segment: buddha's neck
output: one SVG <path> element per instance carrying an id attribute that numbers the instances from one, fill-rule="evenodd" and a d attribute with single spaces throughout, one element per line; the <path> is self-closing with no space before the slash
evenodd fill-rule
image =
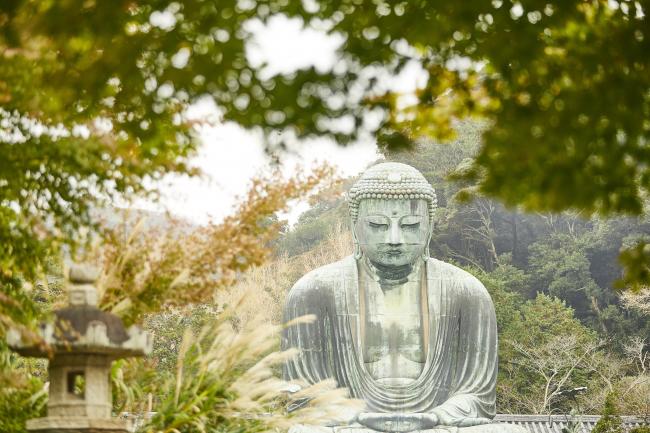
<path id="1" fill-rule="evenodd" d="M 398 266 L 387 266 L 376 263 L 373 262 L 364 257 L 361 260 L 367 274 L 381 285 L 383 289 L 402 285 L 410 280 L 415 280 L 419 279 L 420 269 L 420 261 L 418 260 L 414 263 Z"/>

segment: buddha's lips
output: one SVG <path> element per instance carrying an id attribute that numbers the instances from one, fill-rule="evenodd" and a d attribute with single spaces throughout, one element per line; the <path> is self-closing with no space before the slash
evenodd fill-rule
<path id="1" fill-rule="evenodd" d="M 406 251 L 403 247 L 396 245 L 395 245 L 384 244 L 379 246 L 378 251 L 383 254 L 400 254 L 405 252 Z"/>

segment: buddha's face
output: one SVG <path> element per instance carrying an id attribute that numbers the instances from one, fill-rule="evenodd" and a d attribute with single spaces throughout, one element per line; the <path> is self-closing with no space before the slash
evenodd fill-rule
<path id="1" fill-rule="evenodd" d="M 427 201 L 419 199 L 364 199 L 359 204 L 358 218 L 354 228 L 357 239 L 364 254 L 371 262 L 386 267 L 394 267 L 412 264 L 423 254 L 429 239 L 430 228 Z"/>

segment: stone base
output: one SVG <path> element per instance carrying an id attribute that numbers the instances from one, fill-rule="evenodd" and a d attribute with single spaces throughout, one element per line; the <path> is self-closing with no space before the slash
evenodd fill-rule
<path id="1" fill-rule="evenodd" d="M 91 419 L 83 417 L 46 417 L 29 420 L 27 422 L 27 430 L 31 432 L 40 433 L 129 433 L 127 426 L 127 421 L 113 418 L 103 419 Z"/>
<path id="2" fill-rule="evenodd" d="M 420 430 L 413 431 L 408 433 L 529 433 L 527 429 L 522 426 L 504 423 L 492 423 L 468 427 L 444 426 L 440 426 L 434 429 Z M 349 426 L 328 427 L 301 425 L 295 425 L 289 431 L 289 433 L 380 433 L 366 427 L 353 425 Z"/>

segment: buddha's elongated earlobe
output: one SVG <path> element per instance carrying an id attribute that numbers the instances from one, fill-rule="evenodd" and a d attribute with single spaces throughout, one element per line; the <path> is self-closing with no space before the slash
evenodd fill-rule
<path id="1" fill-rule="evenodd" d="M 432 236 L 433 229 L 433 225 L 431 225 L 429 231 L 427 238 L 425 247 L 422 256 L 422 260 L 426 263 L 427 261 L 430 257 L 430 244 Z"/>
<path id="2" fill-rule="evenodd" d="M 354 259 L 359 260 L 363 257 L 363 253 L 360 246 L 356 233 L 354 221 L 353 220 L 351 230 L 352 234 L 354 249 Z"/>

